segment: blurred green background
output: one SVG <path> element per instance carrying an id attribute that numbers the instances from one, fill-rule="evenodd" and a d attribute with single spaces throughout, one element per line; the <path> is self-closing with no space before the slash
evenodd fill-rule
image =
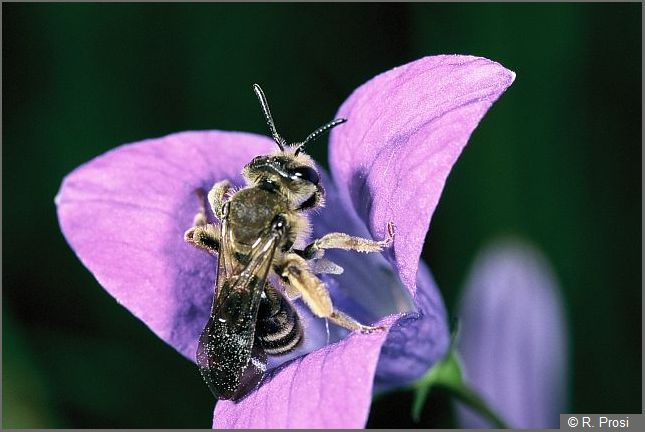
<path id="1" fill-rule="evenodd" d="M 268 95 L 281 135 L 295 140 L 330 118 L 354 88 L 382 71 L 429 54 L 452 53 L 474 54 L 494 59 L 517 73 L 516 82 L 485 117 L 453 170 L 433 220 L 424 252 L 452 313 L 464 278 L 478 249 L 499 235 L 515 233 L 533 242 L 550 258 L 561 284 L 571 331 L 571 412 L 641 413 L 641 192 L 641 4 L 289 4 L 3 4 L 3 242 L 2 307 L 3 427 L 210 427 L 213 401 L 194 366 L 167 346 L 107 294 L 75 257 L 59 231 L 53 200 L 63 177 L 77 166 L 123 143 L 190 129 L 240 130 L 267 133 L 250 84 L 260 82 Z M 415 427 L 407 414 L 412 395 L 403 392 L 374 402 L 369 427 Z M 454 426 L 448 396 L 435 391 L 426 406 L 420 427 Z M 308 150 L 326 165 L 326 148 L 323 139 Z"/>

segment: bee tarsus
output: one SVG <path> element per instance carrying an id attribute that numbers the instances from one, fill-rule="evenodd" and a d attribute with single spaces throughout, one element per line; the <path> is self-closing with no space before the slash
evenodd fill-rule
<path id="1" fill-rule="evenodd" d="M 379 252 L 391 245 L 394 239 L 394 226 L 391 221 L 386 227 L 387 235 L 384 239 L 379 241 L 371 240 L 359 237 L 350 236 L 347 234 L 339 232 L 335 232 L 327 234 L 306 246 L 303 252 L 303 256 L 307 259 L 315 258 L 320 258 L 326 249 L 337 249 L 350 250 L 367 253 L 372 252 Z"/>

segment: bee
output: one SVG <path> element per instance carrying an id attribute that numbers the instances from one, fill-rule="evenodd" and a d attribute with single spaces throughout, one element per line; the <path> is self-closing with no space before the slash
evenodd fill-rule
<path id="1" fill-rule="evenodd" d="M 394 224 L 388 223 L 386 238 L 379 241 L 350 236 L 339 232 L 330 233 L 306 244 L 311 228 L 306 212 L 324 206 L 324 190 L 319 173 L 311 157 L 304 153 L 304 146 L 332 128 L 344 123 L 345 119 L 336 119 L 318 128 L 301 142 L 289 144 L 278 134 L 265 95 L 256 83 L 253 88 L 278 151 L 255 157 L 241 171 L 247 185 L 236 191 L 228 180 L 217 182 L 208 193 L 199 190 L 200 206 L 192 227 L 185 232 L 184 241 L 217 257 L 217 276 L 210 316 L 199 339 L 196 358 L 201 375 L 216 398 L 238 400 L 259 383 L 266 370 L 267 356 L 280 356 L 291 352 L 303 343 L 305 336 L 302 321 L 290 300 L 300 297 L 314 314 L 348 330 L 368 333 L 383 329 L 362 324 L 347 314 L 334 308 L 329 292 L 317 273 L 340 273 L 343 269 L 324 258 L 324 250 L 332 248 L 365 252 L 379 252 L 392 243 L 394 235 Z M 207 222 L 205 200 L 220 224 Z M 300 249 L 293 246 L 298 244 L 307 245 Z"/>

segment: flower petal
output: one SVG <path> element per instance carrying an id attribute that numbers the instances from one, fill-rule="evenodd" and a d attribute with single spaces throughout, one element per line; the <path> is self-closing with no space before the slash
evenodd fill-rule
<path id="1" fill-rule="evenodd" d="M 197 339 L 208 317 L 215 278 L 215 265 L 212 257 L 184 243 L 183 234 L 192 224 L 200 203 L 194 191 L 199 188 L 210 189 L 215 182 L 226 178 L 241 182 L 240 168 L 254 156 L 271 151 L 275 145 L 269 138 L 245 133 L 212 131 L 208 132 L 185 132 L 123 146 L 96 158 L 77 169 L 66 177 L 56 198 L 59 220 L 63 234 L 79 258 L 105 289 L 160 337 L 194 362 Z"/>
<path id="2" fill-rule="evenodd" d="M 382 348 L 375 377 L 375 390 L 380 392 L 409 384 L 423 376 L 437 361 L 444 357 L 449 347 L 450 340 L 446 310 L 440 293 L 428 268 L 424 263 L 420 262 L 416 281 L 417 291 L 415 297 L 418 312 L 404 315 L 390 328 L 388 336 Z"/>
<path id="3" fill-rule="evenodd" d="M 408 290 L 402 283 L 390 264 L 381 253 L 360 253 L 353 251 L 347 251 L 330 249 L 325 252 L 325 257 L 338 264 L 345 270 L 342 274 L 324 278 L 332 292 L 335 305 L 363 322 L 370 323 L 377 321 L 387 315 L 413 311 L 415 307 Z M 369 239 L 373 239 L 364 222 L 359 219 L 354 210 L 341 199 L 337 187 L 331 180 L 327 173 L 321 170 L 321 178 L 326 189 L 325 208 L 312 214 L 313 237 L 318 238 L 331 232 L 340 232 Z"/>
<path id="4" fill-rule="evenodd" d="M 386 336 L 386 332 L 378 332 L 366 335 L 354 333 L 336 344 L 327 346 L 306 356 L 298 358 L 280 369 L 273 372 L 259 388 L 244 399 L 236 403 L 231 401 L 219 401 L 215 408 L 213 428 L 235 428 L 256 429 L 289 428 L 311 429 L 320 428 L 363 428 L 367 420 L 372 397 L 372 382 L 381 346 Z"/>
<path id="5" fill-rule="evenodd" d="M 442 297 L 426 265 L 421 261 L 418 271 L 416 284 L 418 288 L 414 304 L 407 290 L 382 254 L 360 254 L 352 252 L 330 250 L 324 255 L 345 268 L 344 274 L 325 280 L 332 291 L 335 305 L 363 322 L 371 323 L 389 314 L 404 313 L 391 328 L 382 349 L 375 377 L 375 391 L 383 391 L 402 386 L 419 378 L 439 359 L 445 355 L 449 345 L 449 332 L 446 312 Z M 340 197 L 336 185 L 329 180 L 326 172 L 320 172 L 327 190 L 325 208 L 313 216 L 314 237 L 319 237 L 329 232 L 340 231 L 364 237 L 371 238 L 366 226 Z"/>
<path id="6" fill-rule="evenodd" d="M 394 258 L 403 282 L 414 292 L 417 265 L 429 223 L 450 170 L 474 129 L 492 104 L 514 80 L 514 74 L 497 63 L 483 58 L 455 55 L 427 57 L 383 73 L 358 88 L 339 109 L 338 117 L 348 118 L 348 124 L 332 129 L 330 141 L 330 163 L 334 179 L 340 190 L 342 198 L 351 204 L 361 218 L 369 223 L 370 233 L 381 238 L 389 221 L 394 221 L 397 227 L 397 238 L 394 245 Z"/>
<path id="7" fill-rule="evenodd" d="M 459 347 L 467 381 L 511 427 L 538 429 L 559 427 L 559 414 L 566 411 L 566 376 L 567 348 L 565 323 L 562 304 L 556 281 L 548 264 L 540 254 L 528 245 L 515 241 L 505 240 L 485 249 L 476 261 L 467 282 L 461 306 L 461 336 Z M 466 408 L 460 407 L 459 411 L 462 427 L 482 428 L 489 427 L 483 420 Z"/>

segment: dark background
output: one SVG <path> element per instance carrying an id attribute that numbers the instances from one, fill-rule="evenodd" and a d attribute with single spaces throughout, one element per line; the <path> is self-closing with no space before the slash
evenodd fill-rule
<path id="1" fill-rule="evenodd" d="M 571 334 L 570 412 L 641 413 L 641 72 L 641 3 L 624 4 L 356 4 L 236 4 L 3 4 L 3 175 L 2 179 L 3 265 L 2 283 L 3 423 L 5 427 L 210 427 L 213 401 L 194 366 L 161 341 L 103 290 L 66 245 L 58 227 L 53 200 L 65 173 L 119 144 L 191 129 L 240 130 L 267 133 L 250 84 L 260 82 L 269 97 L 279 129 L 284 137 L 297 140 L 331 117 L 353 89 L 376 74 L 426 55 L 446 53 L 474 54 L 494 59 L 517 73 L 516 82 L 486 116 L 450 175 L 422 254 L 431 267 L 452 314 L 470 263 L 480 248 L 499 235 L 514 233 L 532 242 L 548 256 L 561 283 Z M 402 392 L 375 402 L 368 425 L 374 427 L 414 426 L 407 413 L 411 394 Z M 428 402 L 420 427 L 454 426 L 448 395 L 435 391 Z M 325 139 L 308 148 L 319 161 L 326 165 Z"/>

